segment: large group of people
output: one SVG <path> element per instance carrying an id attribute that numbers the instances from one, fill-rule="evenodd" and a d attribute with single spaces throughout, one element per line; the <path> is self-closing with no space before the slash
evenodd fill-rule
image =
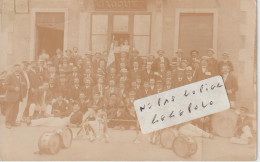
<path id="1" fill-rule="evenodd" d="M 228 95 L 232 107 L 235 107 L 236 95 L 238 88 L 237 79 L 231 74 L 234 70 L 232 62 L 229 59 L 229 53 L 223 52 L 221 60 L 216 60 L 214 56 L 216 54 L 213 49 L 208 49 L 206 54 L 202 54 L 195 50 L 191 51 L 188 58 L 185 58 L 182 50 L 179 48 L 170 60 L 163 50 L 158 50 L 156 55 L 150 55 L 144 58 L 140 56 L 139 51 L 134 49 L 130 51 L 115 51 L 115 61 L 111 64 L 107 65 L 107 52 L 94 52 L 88 51 L 85 55 L 78 54 L 78 48 L 74 46 L 73 50 L 67 50 L 63 53 L 59 48 L 52 57 L 43 49 L 37 61 L 25 61 L 14 65 L 11 72 L 7 74 L 1 86 L 1 93 L 5 94 L 5 101 L 1 111 L 5 114 L 6 119 L 5 123 L 7 128 L 18 126 L 24 121 L 29 125 L 33 121 L 39 119 L 53 117 L 65 118 L 69 116 L 71 124 L 79 125 L 86 120 L 95 120 L 95 113 L 102 119 L 106 119 L 105 127 L 124 130 L 127 129 L 134 129 L 138 130 L 136 115 L 133 103 L 137 99 L 194 82 L 218 75 L 222 75 Z M 206 132 L 211 132 L 210 127 L 203 126 Z M 206 120 L 197 120 L 197 125 L 199 128 L 199 123 L 207 121 L 207 117 Z M 85 127 L 89 129 L 92 127 Z"/>

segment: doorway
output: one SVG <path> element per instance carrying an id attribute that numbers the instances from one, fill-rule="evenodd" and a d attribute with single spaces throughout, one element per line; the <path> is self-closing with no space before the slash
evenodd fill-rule
<path id="1" fill-rule="evenodd" d="M 63 12 L 37 12 L 36 15 L 35 20 L 36 18 L 35 25 L 35 58 L 37 59 L 41 53 L 42 50 L 45 50 L 50 56 L 51 58 L 56 52 L 57 47 L 63 51 L 64 39 L 64 31 L 65 13 Z"/>

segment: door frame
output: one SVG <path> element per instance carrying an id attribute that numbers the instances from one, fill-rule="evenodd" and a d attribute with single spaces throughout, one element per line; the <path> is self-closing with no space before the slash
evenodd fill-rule
<path id="1" fill-rule="evenodd" d="M 31 23 L 30 30 L 31 28 L 30 39 L 30 52 L 29 59 L 30 61 L 35 60 L 36 53 L 35 52 L 36 31 L 36 13 L 39 12 L 46 12 L 44 13 L 53 12 L 63 12 L 65 17 L 64 18 L 64 33 L 63 48 L 63 52 L 67 49 L 68 45 L 68 21 L 69 23 L 68 16 L 68 8 L 33 8 L 31 11 Z"/>
<path id="2" fill-rule="evenodd" d="M 177 50 L 179 45 L 179 32 L 180 14 L 183 13 L 208 13 L 213 14 L 213 40 L 212 47 L 215 51 L 217 54 L 217 45 L 218 27 L 218 9 L 210 8 L 177 8 L 175 12 L 175 23 L 174 40 L 174 45 L 173 43 L 174 49 L 174 55 Z"/>

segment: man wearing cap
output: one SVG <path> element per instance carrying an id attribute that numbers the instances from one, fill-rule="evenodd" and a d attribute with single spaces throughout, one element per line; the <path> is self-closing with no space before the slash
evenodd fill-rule
<path id="1" fill-rule="evenodd" d="M 236 93 L 238 90 L 238 86 L 237 79 L 231 74 L 230 73 L 230 68 L 228 64 L 223 64 L 222 67 L 221 75 L 223 79 L 227 93 L 230 103 L 231 107 L 234 108 L 235 106 L 236 97 Z"/>
<path id="2" fill-rule="evenodd" d="M 13 67 L 13 72 L 8 75 L 7 75 L 5 83 L 6 93 L 5 97 L 6 103 L 6 107 L 7 107 L 5 116 L 6 116 L 5 120 L 5 124 L 6 128 L 10 129 L 12 126 L 16 126 L 16 120 L 19 108 L 19 102 L 22 101 L 22 93 L 23 95 L 22 89 L 21 72 L 21 68 L 19 64 L 15 64 Z"/>
<path id="3" fill-rule="evenodd" d="M 78 53 L 78 48 L 77 47 L 73 47 L 73 49 L 71 59 L 73 62 L 75 66 L 79 58 L 80 60 L 81 58 L 81 57 Z"/>
<path id="4" fill-rule="evenodd" d="M 228 64 L 230 68 L 230 72 L 232 72 L 234 70 L 232 62 L 229 60 L 230 56 L 231 55 L 227 52 L 224 52 L 222 55 L 222 60 L 218 62 L 218 71 L 220 75 L 222 70 L 222 65 L 224 64 Z"/>
<path id="5" fill-rule="evenodd" d="M 164 57 L 165 53 L 163 50 L 158 50 L 157 53 L 159 57 L 155 59 L 152 66 L 152 70 L 154 71 L 158 71 L 160 68 L 160 63 L 164 63 L 165 64 L 165 68 L 168 69 L 169 67 L 169 61 L 167 57 L 166 59 L 165 55 Z"/>

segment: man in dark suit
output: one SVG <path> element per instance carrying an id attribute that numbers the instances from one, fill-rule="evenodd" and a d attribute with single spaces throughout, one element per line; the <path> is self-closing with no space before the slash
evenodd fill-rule
<path id="1" fill-rule="evenodd" d="M 93 91 L 94 93 L 98 92 L 100 97 L 102 98 L 103 96 L 104 98 L 105 92 L 104 79 L 101 75 L 98 79 L 98 81 L 97 85 L 93 87 Z"/>
<path id="2" fill-rule="evenodd" d="M 147 62 L 146 67 L 146 68 L 143 72 L 142 70 L 142 74 L 141 72 L 143 78 L 141 79 L 144 81 L 149 81 L 151 77 L 154 77 L 154 72 L 150 69 L 152 69 L 152 63 L 151 62 Z"/>
<path id="3" fill-rule="evenodd" d="M 80 92 L 83 93 L 84 93 L 85 97 L 85 98 L 87 101 L 90 100 L 92 93 L 92 89 L 93 87 L 91 85 L 91 81 L 92 83 L 91 79 L 87 78 L 84 78 L 84 84 L 81 88 Z"/>
<path id="4" fill-rule="evenodd" d="M 155 78 L 150 78 L 149 82 L 150 84 L 150 95 L 157 93 L 156 92 L 155 82 Z"/>
<path id="5" fill-rule="evenodd" d="M 213 76 L 215 76 L 215 74 L 213 70 L 212 70 L 208 64 L 208 58 L 207 56 L 203 56 L 201 59 L 200 66 L 200 68 L 197 73 L 197 78 L 196 78 L 199 82 L 199 80 L 203 80 L 209 78 Z"/>
<path id="6" fill-rule="evenodd" d="M 74 84 L 70 85 L 69 90 L 67 96 L 68 94 L 67 99 L 69 99 L 71 101 L 77 101 L 79 98 L 79 96 L 81 89 L 79 81 L 79 78 L 75 78 L 73 83 Z"/>
<path id="7" fill-rule="evenodd" d="M 144 86 L 143 86 L 141 95 L 143 95 L 140 97 L 145 97 L 150 95 L 151 94 L 150 89 L 149 81 L 144 81 Z"/>
<path id="8" fill-rule="evenodd" d="M 133 69 L 133 64 L 134 62 L 138 62 L 139 66 L 140 69 L 142 66 L 143 61 L 141 57 L 139 55 L 139 51 L 137 50 L 133 50 L 132 53 L 132 57 L 130 59 L 130 68 Z"/>
<path id="9" fill-rule="evenodd" d="M 237 80 L 234 76 L 230 74 L 230 66 L 227 64 L 223 64 L 222 67 L 222 73 L 221 73 L 225 86 L 227 92 L 231 107 L 234 108 L 235 108 L 236 94 L 236 93 L 238 90 L 238 85 Z"/>
<path id="10" fill-rule="evenodd" d="M 165 68 L 168 69 L 169 69 L 169 61 L 167 57 L 166 59 L 165 55 L 164 57 L 165 53 L 163 50 L 158 50 L 157 53 L 159 57 L 155 59 L 152 66 L 152 70 L 155 71 L 159 71 L 160 67 L 160 63 L 164 63 L 165 64 Z"/>
<path id="11" fill-rule="evenodd" d="M 27 105 L 28 99 L 28 94 L 30 87 L 30 82 L 28 74 L 28 67 L 29 63 L 27 61 L 23 61 L 22 64 L 22 66 L 21 77 L 24 82 L 22 82 L 22 100 L 19 105 L 19 111 L 17 117 L 17 121 L 19 124 L 22 120 L 24 111 L 25 111 Z"/>
<path id="12" fill-rule="evenodd" d="M 5 83 L 6 93 L 6 97 L 5 95 L 7 109 L 5 122 L 6 128 L 10 128 L 9 129 L 13 126 L 16 126 L 16 120 L 19 108 L 19 102 L 22 101 L 22 87 L 21 78 L 20 71 L 21 73 L 21 68 L 19 64 L 15 64 L 13 68 L 14 71 L 11 74 L 7 75 Z"/>
<path id="13" fill-rule="evenodd" d="M 130 70 L 130 77 L 131 81 L 136 80 L 136 76 L 139 75 L 141 75 L 141 71 L 139 63 L 136 61 L 134 61 L 133 64 L 133 69 Z"/>

